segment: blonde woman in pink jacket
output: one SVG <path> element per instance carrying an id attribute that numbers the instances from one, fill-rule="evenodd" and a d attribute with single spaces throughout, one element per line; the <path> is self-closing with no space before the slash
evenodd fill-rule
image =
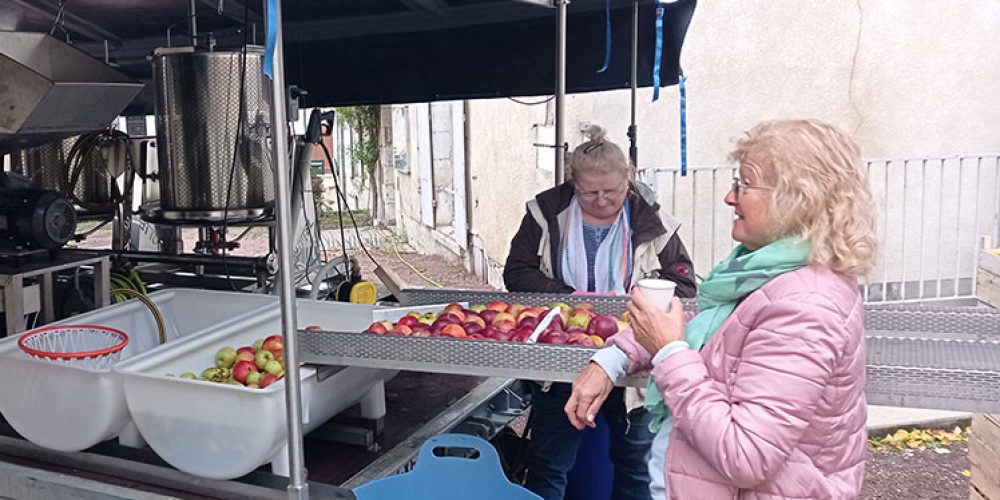
<path id="1" fill-rule="evenodd" d="M 676 298 L 667 314 L 636 290 L 628 307 L 632 329 L 616 334 L 576 380 L 565 410 L 574 427 L 593 426 L 594 415 L 618 376 L 649 370 L 652 378 L 645 405 L 656 416 L 651 427 L 656 434 L 650 463 L 653 498 L 690 499 L 856 499 L 862 487 L 866 446 L 865 351 L 863 305 L 857 282 L 873 268 L 876 251 L 873 204 L 857 144 L 838 128 L 815 120 L 789 120 L 760 123 L 741 139 L 731 156 L 740 169 L 724 202 L 735 210 L 732 237 L 741 244 L 703 280 L 698 292 L 698 314 L 687 318 Z"/>

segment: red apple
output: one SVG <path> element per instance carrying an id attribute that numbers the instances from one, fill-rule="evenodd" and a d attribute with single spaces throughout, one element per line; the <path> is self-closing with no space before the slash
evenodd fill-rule
<path id="1" fill-rule="evenodd" d="M 538 325 L 539 321 L 537 317 L 527 316 L 517 322 L 518 327 L 527 327 L 533 329 Z"/>
<path id="2" fill-rule="evenodd" d="M 484 321 L 487 325 L 491 325 L 495 317 L 499 312 L 494 310 L 487 309 L 479 313 L 480 316 Z"/>
<path id="3" fill-rule="evenodd" d="M 525 305 L 518 303 L 514 303 L 509 306 L 506 312 L 511 314 L 516 317 L 527 308 Z"/>
<path id="4" fill-rule="evenodd" d="M 586 334 L 582 333 L 575 333 L 577 334 L 570 335 L 567 340 L 566 343 L 570 345 L 594 346 L 594 342 L 590 336 Z"/>
<path id="5" fill-rule="evenodd" d="M 262 346 L 265 350 L 271 351 L 275 358 L 283 358 L 283 337 L 280 335 L 273 335 L 266 338 Z"/>
<path id="6" fill-rule="evenodd" d="M 261 389 L 265 388 L 274 383 L 282 379 L 281 378 L 271 373 L 265 373 L 262 377 L 259 383 Z"/>
<path id="7" fill-rule="evenodd" d="M 497 314 L 491 324 L 496 327 L 502 329 L 510 330 L 516 327 L 516 322 L 514 316 L 509 313 L 503 312 Z"/>
<path id="8" fill-rule="evenodd" d="M 375 322 L 369 326 L 367 331 L 372 333 L 383 334 L 392 329 L 394 325 L 390 322 L 386 320 Z M 262 340 L 261 345 L 258 349 L 263 348 L 263 342 Z"/>
<path id="9" fill-rule="evenodd" d="M 478 323 L 474 322 L 467 322 L 462 325 L 465 330 L 467 334 L 471 335 L 480 333 L 484 330 L 484 326 Z"/>
<path id="10" fill-rule="evenodd" d="M 472 324 L 478 324 L 481 328 L 486 326 L 486 322 L 478 315 L 467 315 L 465 321 L 465 325 Z"/>
<path id="11" fill-rule="evenodd" d="M 605 339 L 619 332 L 619 327 L 618 322 L 614 317 L 603 315 L 597 315 L 591 319 L 587 328 L 587 333 L 590 335 L 595 335 Z"/>
<path id="12" fill-rule="evenodd" d="M 507 340 L 515 342 L 525 342 L 529 339 L 531 334 L 531 330 L 521 330 L 516 333 L 510 336 Z"/>
<path id="13" fill-rule="evenodd" d="M 432 336 L 432 331 L 428 328 L 423 328 L 419 329 L 415 329 L 410 336 L 413 337 L 428 337 Z"/>
<path id="14" fill-rule="evenodd" d="M 250 346 L 244 346 L 237 349 L 237 354 L 239 354 L 246 351 L 251 352 L 249 353 L 254 354 L 256 353 L 256 349 L 254 347 Z"/>
<path id="15" fill-rule="evenodd" d="M 542 343 L 553 344 L 565 344 L 569 338 L 566 332 L 559 330 L 548 330 L 539 337 L 538 342 Z"/>
<path id="16" fill-rule="evenodd" d="M 254 362 L 255 356 L 255 352 L 248 351 L 237 352 L 236 361 L 237 364 L 242 361 Z"/>
<path id="17" fill-rule="evenodd" d="M 397 327 L 402 326 L 406 326 L 411 328 L 416 325 L 420 323 L 419 319 L 413 316 L 405 316 L 400 318 L 396 324 Z"/>
<path id="18" fill-rule="evenodd" d="M 396 326 L 396 330 L 399 330 L 404 336 L 408 336 L 412 334 L 413 330 L 409 326 L 400 324 Z"/>
<path id="19" fill-rule="evenodd" d="M 448 336 L 458 338 L 462 338 L 467 337 L 466 331 L 461 325 L 457 324 L 449 324 L 444 326 L 441 330 L 442 336 Z"/>
<path id="20" fill-rule="evenodd" d="M 495 339 L 500 332 L 500 330 L 494 326 L 488 325 L 479 333 L 483 336 L 487 338 Z"/>
<path id="21" fill-rule="evenodd" d="M 252 372 L 257 372 L 258 370 L 257 366 L 251 361 L 238 361 L 233 369 L 233 379 L 242 383 L 247 383 L 248 375 Z"/>
<path id="22" fill-rule="evenodd" d="M 507 311 L 509 306 L 506 302 L 498 301 L 494 301 L 489 304 L 486 309 L 495 311 L 499 312 L 503 312 Z"/>
<path id="23" fill-rule="evenodd" d="M 586 330 L 582 328 L 577 327 L 573 327 L 565 330 L 567 334 L 571 336 L 575 334 L 588 334 Z"/>

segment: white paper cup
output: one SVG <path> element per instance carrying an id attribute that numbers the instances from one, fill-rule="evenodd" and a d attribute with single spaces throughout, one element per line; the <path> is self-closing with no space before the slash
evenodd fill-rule
<path id="1" fill-rule="evenodd" d="M 639 280 L 636 285 L 641 291 L 647 300 L 649 300 L 664 312 L 668 312 L 670 309 L 671 301 L 675 293 L 676 283 L 669 280 L 648 278 Z"/>

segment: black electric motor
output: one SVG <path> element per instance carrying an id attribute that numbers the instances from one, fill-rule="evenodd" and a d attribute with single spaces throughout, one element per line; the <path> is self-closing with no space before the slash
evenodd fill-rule
<path id="1" fill-rule="evenodd" d="M 2 187 L 0 191 L 0 250 L 56 250 L 66 244 L 75 234 L 77 219 L 73 204 L 66 195 L 53 191 L 39 189 Z"/>

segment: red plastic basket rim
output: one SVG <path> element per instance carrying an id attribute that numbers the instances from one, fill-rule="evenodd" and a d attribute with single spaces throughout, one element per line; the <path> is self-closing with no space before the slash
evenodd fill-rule
<path id="1" fill-rule="evenodd" d="M 114 328 L 98 325 L 81 324 L 77 325 L 60 325 L 40 328 L 23 334 L 18 340 L 19 347 L 25 352 L 31 355 L 51 359 L 84 359 L 110 355 L 122 350 L 129 343 L 129 338 L 127 334 L 120 330 Z M 74 328 L 85 328 L 108 331 L 118 335 L 123 340 L 115 345 L 106 348 L 94 350 L 69 353 L 58 353 L 36 349 L 25 345 L 24 341 L 28 338 L 45 332 L 69 329 Z"/>

